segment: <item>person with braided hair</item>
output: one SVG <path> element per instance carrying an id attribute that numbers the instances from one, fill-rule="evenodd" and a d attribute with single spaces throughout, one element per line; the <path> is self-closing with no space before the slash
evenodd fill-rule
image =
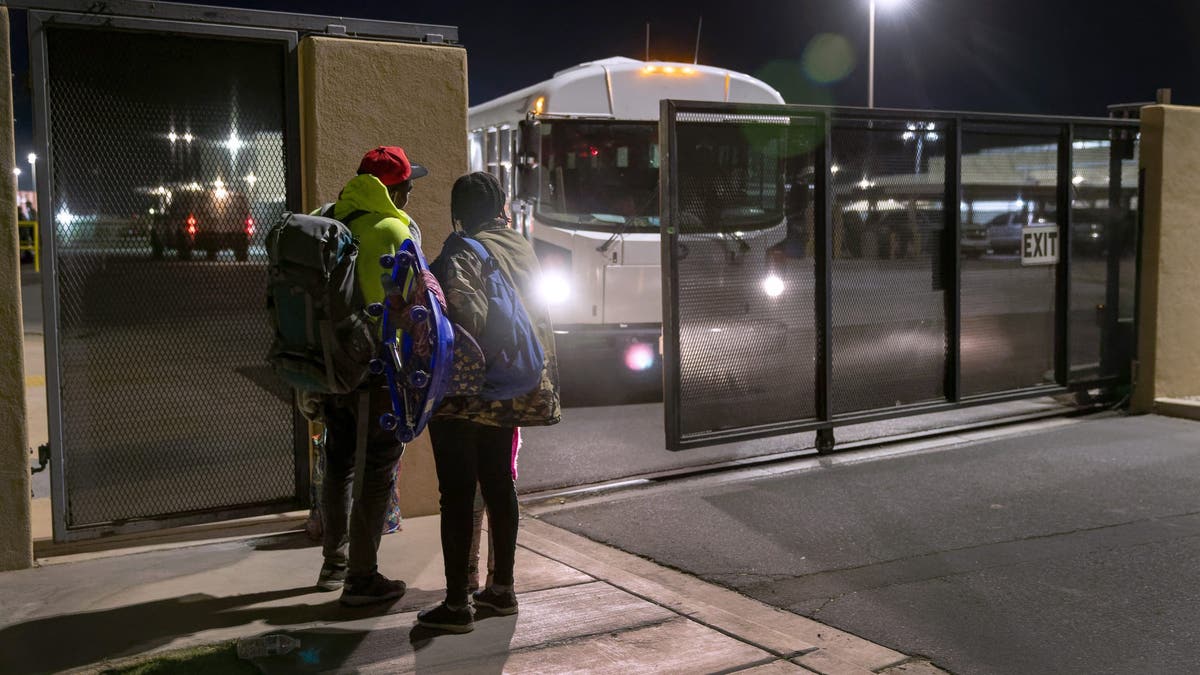
<path id="1" fill-rule="evenodd" d="M 459 178 L 452 189 L 451 210 L 455 225 L 465 236 L 481 244 L 488 260 L 482 260 L 471 246 L 454 247 L 433 265 L 444 292 L 452 321 L 473 336 L 485 336 L 489 304 L 485 265 L 494 265 L 519 297 L 542 352 L 541 372 L 530 371 L 538 381 L 525 395 L 496 401 L 481 395 L 447 396 L 429 426 L 440 490 L 441 536 L 446 578 L 446 601 L 418 614 L 418 626 L 464 634 L 474 629 L 474 613 L 470 603 L 503 615 L 515 614 L 519 608 L 514 590 L 514 563 L 519 513 L 515 487 L 515 465 L 521 427 L 556 424 L 561 418 L 558 390 L 558 372 L 549 309 L 534 290 L 541 270 L 530 241 L 509 227 L 504 190 L 492 174 L 477 172 Z M 469 595 L 474 504 L 477 485 L 487 509 L 491 549 L 494 560 L 490 585 Z"/>

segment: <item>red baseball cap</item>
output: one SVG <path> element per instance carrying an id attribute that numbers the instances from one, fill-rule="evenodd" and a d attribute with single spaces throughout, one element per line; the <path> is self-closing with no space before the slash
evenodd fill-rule
<path id="1" fill-rule="evenodd" d="M 369 151 L 363 156 L 358 169 L 358 174 L 370 174 L 378 178 L 384 185 L 389 187 L 407 180 L 419 178 L 427 175 L 428 171 L 424 166 L 410 162 L 404 150 L 397 146 L 381 146 Z"/>

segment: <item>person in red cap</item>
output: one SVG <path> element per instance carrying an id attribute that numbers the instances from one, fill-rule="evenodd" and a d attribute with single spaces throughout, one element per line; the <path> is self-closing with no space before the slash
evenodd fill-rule
<path id="1" fill-rule="evenodd" d="M 373 421 L 392 409 L 386 383 L 379 377 L 371 379 L 357 392 L 324 400 L 323 416 L 326 424 L 325 471 L 320 490 L 324 563 L 316 585 L 323 590 L 342 590 L 341 603 L 354 606 L 393 600 L 405 594 L 405 582 L 388 579 L 377 570 L 377 552 L 404 445 Z M 366 153 L 360 163 L 357 176 L 344 187 L 332 209 L 323 213 L 346 224 L 359 241 L 356 276 L 365 304 L 380 303 L 386 298 L 382 282 L 384 271 L 378 262 L 383 254 L 392 254 L 410 237 L 419 244 L 419 230 L 405 211 L 415 180 L 429 173 L 423 166 L 410 162 L 403 148 L 381 146 Z M 351 498 L 359 433 L 366 434 L 366 449 L 360 497 Z"/>

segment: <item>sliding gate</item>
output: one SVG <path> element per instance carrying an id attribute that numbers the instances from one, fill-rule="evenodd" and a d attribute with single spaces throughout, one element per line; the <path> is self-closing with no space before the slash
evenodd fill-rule
<path id="1" fill-rule="evenodd" d="M 306 33 L 405 40 L 457 38 L 453 28 L 287 13 L 138 1 L 33 0 L 29 18 L 38 152 L 48 170 L 38 172 L 42 235 L 54 536 L 61 541 L 300 508 L 308 504 L 308 427 L 294 410 L 291 390 L 273 375 L 264 358 L 272 340 L 265 306 L 267 274 L 266 231 L 284 211 L 300 209 L 299 110 L 297 44 Z"/>
<path id="2" fill-rule="evenodd" d="M 1136 266 L 1137 122 L 1115 120 L 703 103 L 664 101 L 660 127 L 663 240 L 665 401 L 667 446 L 676 449 L 816 429 L 819 449 L 832 446 L 832 427 L 981 404 L 1092 390 L 1117 391 L 1129 383 Z"/>

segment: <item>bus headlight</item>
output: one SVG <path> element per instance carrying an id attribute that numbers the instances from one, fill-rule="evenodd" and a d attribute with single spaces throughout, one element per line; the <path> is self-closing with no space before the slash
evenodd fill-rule
<path id="1" fill-rule="evenodd" d="M 570 297 L 571 293 L 569 278 L 562 271 L 555 269 L 544 270 L 538 282 L 538 291 L 542 300 L 551 306 L 564 304 Z"/>
<path id="2" fill-rule="evenodd" d="M 762 286 L 764 291 L 769 297 L 774 298 L 778 297 L 783 293 L 785 286 L 781 278 L 772 272 L 764 280 Z"/>

